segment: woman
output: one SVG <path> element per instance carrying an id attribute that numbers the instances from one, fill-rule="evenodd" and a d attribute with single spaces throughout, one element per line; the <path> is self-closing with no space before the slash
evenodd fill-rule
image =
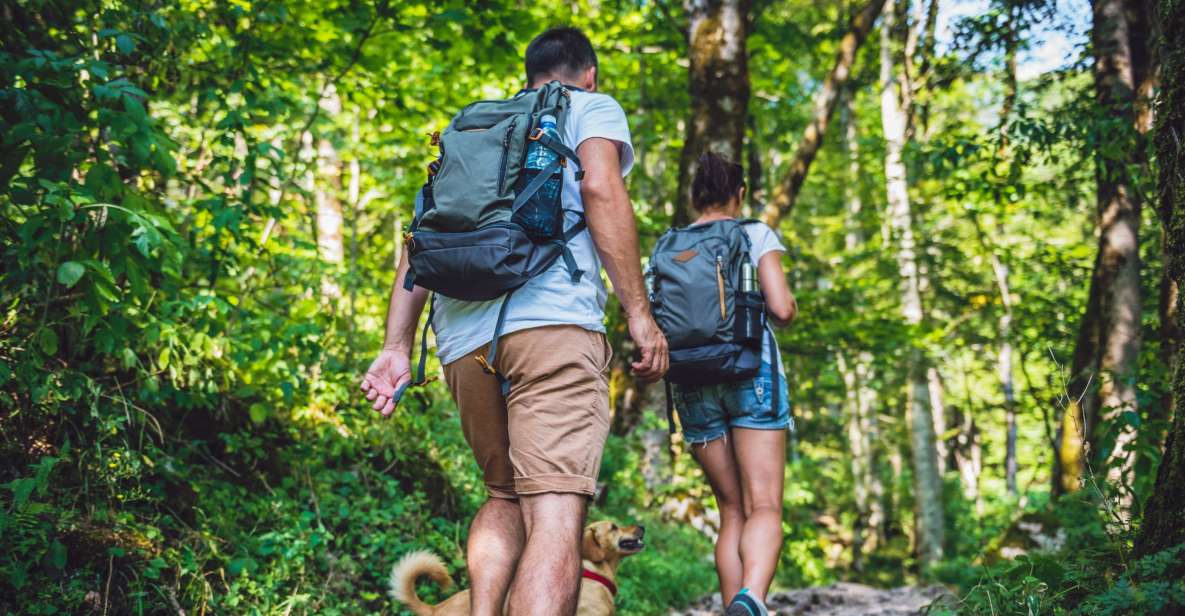
<path id="1" fill-rule="evenodd" d="M 761 616 L 768 613 L 763 604 L 778 563 L 782 541 L 781 518 L 787 429 L 792 428 L 787 391 L 778 349 L 763 335 L 763 361 L 759 373 L 752 379 L 715 385 L 674 387 L 674 399 L 685 438 L 713 489 L 722 522 L 715 549 L 715 559 L 722 596 L 728 603 L 725 616 Z M 701 156 L 692 186 L 692 205 L 701 214 L 694 225 L 735 218 L 739 216 L 746 189 L 741 166 L 710 153 Z M 770 323 L 784 327 L 796 317 L 797 305 L 780 264 L 785 248 L 774 231 L 761 222 L 742 225 L 751 242 L 750 258 L 757 271 Z M 779 396 L 771 395 L 774 368 L 779 369 Z M 780 404 L 776 414 L 771 412 L 774 399 Z"/>

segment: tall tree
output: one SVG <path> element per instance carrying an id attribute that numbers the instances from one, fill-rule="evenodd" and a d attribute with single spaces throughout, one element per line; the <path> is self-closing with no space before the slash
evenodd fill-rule
<path id="1" fill-rule="evenodd" d="M 911 88 L 899 73 L 894 58 L 894 38 L 898 8 L 897 0 L 888 0 L 881 29 L 880 71 L 882 124 L 885 138 L 885 170 L 888 213 L 895 240 L 903 320 L 911 327 L 921 326 L 924 316 L 920 290 L 919 269 L 908 188 L 908 179 L 904 156 L 907 138 L 908 115 L 903 103 L 903 94 Z M 943 557 L 944 525 L 941 470 L 938 463 L 928 375 L 928 365 L 922 348 L 912 345 L 908 352 L 908 422 L 913 461 L 914 493 L 916 501 L 917 551 L 923 567 L 934 564 Z"/>
<path id="2" fill-rule="evenodd" d="M 815 98 L 812 119 L 804 131 L 795 154 L 785 174 L 779 181 L 762 215 L 763 220 L 772 226 L 792 210 L 806 178 L 810 167 L 819 150 L 842 89 L 849 79 L 857 50 L 866 38 L 884 7 L 885 0 L 870 0 L 862 10 L 852 16 L 847 32 L 840 41 L 834 65 L 825 78 L 822 86 Z"/>
<path id="3" fill-rule="evenodd" d="M 1073 364 L 1069 398 L 1060 430 L 1058 458 L 1060 465 L 1055 468 L 1055 490 L 1073 491 L 1079 486 L 1089 454 L 1108 451 L 1109 483 L 1114 487 L 1129 486 L 1134 460 L 1135 425 L 1137 360 L 1141 342 L 1141 303 L 1139 241 L 1140 199 L 1128 165 L 1139 158 L 1139 143 L 1135 136 L 1135 115 L 1136 85 L 1133 71 L 1132 40 L 1128 11 L 1138 8 L 1136 0 L 1096 0 L 1093 7 L 1092 44 L 1095 58 L 1093 71 L 1096 103 L 1099 110 L 1098 139 L 1118 147 L 1099 148 L 1095 154 L 1098 246 L 1086 312 L 1082 320 Z M 1114 434 L 1114 443 L 1100 442 L 1109 431 Z"/>
<path id="4" fill-rule="evenodd" d="M 691 181 L 694 176 L 698 157 L 708 150 L 737 162 L 742 160 L 750 91 L 747 43 L 750 21 L 750 0 L 685 0 L 685 11 L 688 17 L 687 42 L 688 46 L 690 109 L 680 161 L 679 180 L 674 222 L 676 226 L 685 225 L 694 218 L 690 197 Z"/>
<path id="5" fill-rule="evenodd" d="M 1155 140 L 1159 169 L 1159 216 L 1167 231 L 1166 271 L 1178 285 L 1185 281 L 1185 150 L 1180 137 L 1185 134 L 1185 49 L 1176 41 L 1170 41 L 1166 33 L 1159 40 L 1163 75 L 1157 106 L 1157 126 Z M 1185 500 L 1185 363 L 1179 350 L 1173 368 L 1174 408 L 1172 426 L 1167 439 L 1153 494 L 1147 503 L 1136 546 L 1137 554 L 1150 554 L 1185 542 L 1185 510 L 1181 505 Z M 1185 3 L 1180 0 L 1160 0 L 1156 16 L 1163 33 L 1185 32 Z M 1177 327 L 1185 326 L 1181 310 L 1176 310 Z M 1176 568 L 1179 574 L 1184 567 L 1178 561 Z"/>
<path id="6" fill-rule="evenodd" d="M 1018 467 L 1017 454 L 1017 423 L 1013 360 L 1012 326 L 1013 310 L 1009 280 L 1009 267 L 994 248 L 990 254 L 990 262 L 1000 295 L 1001 310 L 998 322 L 998 353 L 997 366 L 1005 409 L 1005 478 L 1008 491 L 1013 495 L 1018 495 L 1017 476 Z M 1001 109 L 998 157 L 999 163 L 1006 168 L 1006 180 L 1011 184 L 1018 179 L 1019 167 L 1012 158 L 1008 146 L 1008 127 L 1018 94 L 1017 55 L 1019 44 L 1021 6 L 1018 0 L 1005 0 L 1006 11 L 1004 53 L 1004 94 Z M 997 234 L 1002 236 L 1000 222 L 1003 217 L 1003 198 L 998 198 Z"/>
<path id="7" fill-rule="evenodd" d="M 875 550 L 883 540 L 884 513 L 882 500 L 884 491 L 877 469 L 877 455 L 874 446 L 877 430 L 877 420 L 874 407 L 875 393 L 869 383 L 872 373 L 872 354 L 865 350 L 856 350 L 849 359 L 842 351 L 838 356 L 838 365 L 845 387 L 847 436 L 851 455 L 850 465 L 853 481 L 856 515 L 853 524 L 852 556 L 854 569 L 862 570 L 864 555 Z M 845 88 L 840 111 L 843 130 L 840 143 L 848 161 L 848 172 L 844 190 L 845 204 L 845 249 L 850 254 L 860 251 L 866 240 L 861 220 L 863 206 L 859 186 L 861 175 L 853 94 L 851 88 Z"/>

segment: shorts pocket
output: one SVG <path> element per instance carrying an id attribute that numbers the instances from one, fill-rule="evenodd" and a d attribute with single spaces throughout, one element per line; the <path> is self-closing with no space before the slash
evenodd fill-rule
<path id="1" fill-rule="evenodd" d="M 765 376 L 758 376 L 745 383 L 740 389 L 739 394 L 741 410 L 746 415 L 766 415 L 770 413 L 772 405 L 772 379 Z"/>
<path id="2" fill-rule="evenodd" d="M 683 388 L 676 386 L 673 390 L 673 402 L 682 423 L 687 427 L 695 429 L 703 429 L 711 427 L 713 422 L 722 418 L 722 412 L 712 404 L 701 388 Z"/>

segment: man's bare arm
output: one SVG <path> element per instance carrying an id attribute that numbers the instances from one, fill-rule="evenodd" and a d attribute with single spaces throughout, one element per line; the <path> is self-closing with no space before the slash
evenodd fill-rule
<path id="1" fill-rule="evenodd" d="M 405 245 L 402 252 L 389 303 L 383 349 L 404 352 L 410 355 L 417 325 L 428 295 L 428 290 L 417 286 L 410 292 L 404 289 L 404 281 L 409 269 L 407 250 Z"/>
<path id="2" fill-rule="evenodd" d="M 360 387 L 374 408 L 387 416 L 393 411 L 398 400 L 394 396 L 400 386 L 411 381 L 410 357 L 418 321 L 428 295 L 427 289 L 414 286 L 412 291 L 406 291 L 403 287 L 408 270 L 408 254 L 404 247 L 390 297 L 386 325 L 386 333 L 383 348 L 364 376 Z"/>
<path id="3" fill-rule="evenodd" d="M 642 356 L 640 361 L 631 363 L 635 374 L 645 380 L 656 380 L 665 374 L 668 364 L 666 339 L 651 316 L 649 302 L 642 276 L 636 224 L 634 214 L 621 173 L 620 153 L 616 142 L 601 138 L 591 138 L 582 142 L 577 151 L 585 173 L 581 188 L 586 218 L 591 236 L 613 287 L 626 313 L 631 337 L 638 346 Z"/>

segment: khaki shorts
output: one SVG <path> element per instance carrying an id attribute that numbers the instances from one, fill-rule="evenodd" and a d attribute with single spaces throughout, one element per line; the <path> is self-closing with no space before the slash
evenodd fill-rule
<path id="1" fill-rule="evenodd" d="M 474 357 L 488 353 L 488 345 L 443 367 L 446 380 L 459 409 L 463 431 L 483 473 L 486 486 L 492 497 L 513 499 L 517 496 L 544 493 L 577 493 L 593 496 L 604 446 L 609 430 L 608 373 L 611 351 L 605 335 L 576 326 L 561 325 L 526 329 L 505 335 L 500 340 L 495 367 L 510 380 L 510 394 L 503 400 L 496 377 L 485 373 Z"/>

